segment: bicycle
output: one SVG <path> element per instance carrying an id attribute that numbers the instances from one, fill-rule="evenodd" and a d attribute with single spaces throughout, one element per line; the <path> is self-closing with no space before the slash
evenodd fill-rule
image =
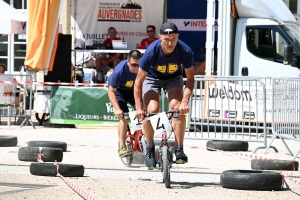
<path id="1" fill-rule="evenodd" d="M 135 130 L 133 134 L 131 132 L 129 125 L 127 125 L 127 132 L 126 137 L 125 144 L 129 151 L 130 152 L 126 155 L 121 157 L 121 160 L 123 164 L 129 166 L 132 164 L 133 160 L 133 153 L 137 151 L 143 153 L 143 149 L 147 148 L 146 147 L 146 142 L 145 137 L 141 129 L 137 128 L 135 128 Z M 131 120 L 131 123 L 134 125 L 141 125 L 140 120 L 139 122 L 136 118 L 135 120 Z M 130 113 L 123 113 L 124 119 L 128 120 L 129 118 L 130 120 L 129 114 Z M 137 120 L 137 124 L 136 122 Z"/>
<path id="2" fill-rule="evenodd" d="M 170 122 L 172 118 L 178 118 L 180 114 L 180 110 L 175 110 L 173 111 L 164 112 L 153 114 L 148 113 L 144 116 L 150 120 L 147 121 L 150 121 L 155 133 L 159 133 L 163 136 L 162 137 L 159 148 L 158 147 L 157 157 L 159 168 L 161 169 L 163 177 L 163 181 L 165 184 L 165 188 L 170 188 L 171 181 L 170 174 L 170 168 L 171 168 L 174 161 L 173 160 L 173 147 L 172 147 L 168 144 L 168 140 L 172 133 L 173 129 Z M 170 132 L 169 137 L 167 135 L 168 132 Z"/>

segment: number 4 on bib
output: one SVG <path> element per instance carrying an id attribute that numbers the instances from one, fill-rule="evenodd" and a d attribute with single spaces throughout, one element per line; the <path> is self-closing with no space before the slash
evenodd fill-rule
<path id="1" fill-rule="evenodd" d="M 172 127 L 165 112 L 163 112 L 156 115 L 152 116 L 149 118 L 152 126 L 154 130 L 155 134 L 162 134 L 165 130 L 166 132 L 170 132 L 172 131 Z"/>
<path id="2" fill-rule="evenodd" d="M 141 130 L 142 130 L 142 120 L 138 119 L 135 117 L 136 111 L 131 111 L 133 112 L 129 112 L 129 116 L 132 127 L 134 131 Z"/>

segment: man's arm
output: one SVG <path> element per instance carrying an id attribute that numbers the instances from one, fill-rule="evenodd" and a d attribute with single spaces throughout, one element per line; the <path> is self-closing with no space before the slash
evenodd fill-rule
<path id="1" fill-rule="evenodd" d="M 184 91 L 183 98 L 181 104 L 181 108 L 183 109 L 183 113 L 185 114 L 189 112 L 188 102 L 194 88 L 194 68 L 192 65 L 192 67 L 185 69 L 186 76 L 187 80 L 186 85 Z"/>
<path id="2" fill-rule="evenodd" d="M 116 95 L 115 94 L 117 89 L 112 87 L 111 84 L 108 89 L 108 96 L 115 110 L 115 117 L 118 118 L 122 118 L 123 116 L 123 112 L 120 108 L 116 98 Z"/>
<path id="3" fill-rule="evenodd" d="M 116 59 L 120 59 L 121 55 L 121 53 L 116 53 L 115 55 L 110 57 L 109 60 L 109 62 L 112 62 Z"/>
<path id="4" fill-rule="evenodd" d="M 136 117 L 139 119 L 143 119 L 144 117 L 143 105 L 142 96 L 142 86 L 145 79 L 148 73 L 140 68 L 139 68 L 137 76 L 135 81 L 134 88 L 134 94 L 136 110 Z"/>

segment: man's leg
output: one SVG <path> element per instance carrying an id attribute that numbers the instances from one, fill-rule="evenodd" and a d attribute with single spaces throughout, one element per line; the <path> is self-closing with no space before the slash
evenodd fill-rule
<path id="1" fill-rule="evenodd" d="M 97 71 L 96 79 L 97 83 L 104 83 L 104 75 L 103 68 L 105 68 L 106 67 L 108 63 L 107 62 L 107 58 L 106 60 L 105 54 L 99 54 L 101 55 L 96 58 L 96 73 Z"/>
<path id="2" fill-rule="evenodd" d="M 124 119 L 120 119 L 118 126 L 118 136 L 120 147 L 124 145 L 125 145 L 126 135 L 127 130 L 128 120 Z"/>
<path id="3" fill-rule="evenodd" d="M 172 127 L 173 125 L 175 135 L 176 143 L 175 153 L 176 157 L 176 163 L 179 164 L 183 164 L 187 162 L 188 162 L 188 157 L 184 154 L 183 149 L 184 137 L 186 124 L 186 120 L 185 116 L 182 116 L 182 115 L 177 118 L 173 118 Z M 170 110 L 174 110 L 179 109 L 183 96 L 183 83 L 182 78 L 183 77 L 179 76 L 169 80 L 165 83 L 165 87 L 167 91 L 166 93 L 167 97 L 168 97 Z"/>
<path id="4" fill-rule="evenodd" d="M 124 119 L 120 119 L 118 126 L 118 136 L 120 147 L 119 151 L 118 152 L 119 156 L 121 156 L 128 155 L 129 151 L 125 144 L 127 130 L 128 120 Z M 127 102 L 126 99 L 125 95 L 122 94 L 118 92 L 117 91 L 116 96 L 117 100 L 119 105 L 121 109 L 124 113 L 128 112 Z"/>
<path id="5" fill-rule="evenodd" d="M 150 169 L 152 169 L 156 166 L 155 153 L 155 147 L 153 137 L 154 139 L 154 131 L 149 120 L 149 123 L 147 120 L 143 120 L 143 131 L 145 135 L 147 143 L 147 146 L 145 154 L 145 162 L 146 166 Z M 152 91 L 147 91 L 143 96 L 144 107 L 146 111 L 146 113 L 155 113 L 159 112 L 159 93 Z"/>
<path id="6" fill-rule="evenodd" d="M 185 116 L 182 116 L 182 115 L 177 118 L 173 118 L 172 127 L 173 125 L 176 141 L 175 140 L 176 144 L 177 145 L 175 149 L 176 161 L 177 164 L 183 164 L 188 162 L 188 158 L 184 153 L 183 148 L 184 136 L 185 132 L 186 120 Z M 174 110 L 179 109 L 183 96 L 182 89 L 182 87 L 175 87 L 173 88 L 172 88 L 167 91 L 167 95 L 169 100 L 170 110 Z"/>

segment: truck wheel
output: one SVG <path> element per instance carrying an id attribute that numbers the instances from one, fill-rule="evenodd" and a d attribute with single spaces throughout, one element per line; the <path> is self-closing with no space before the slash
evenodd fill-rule
<path id="1" fill-rule="evenodd" d="M 63 158 L 63 153 L 62 149 L 58 148 L 53 148 L 43 147 L 42 150 L 42 155 L 41 157 L 44 162 L 53 162 L 56 160 L 57 162 L 61 162 Z M 39 152 L 40 152 L 39 147 L 20 147 L 18 151 L 18 159 L 21 161 L 37 161 Z"/>
<path id="2" fill-rule="evenodd" d="M 278 172 L 268 171 L 245 170 L 244 170 L 229 170 L 221 172 L 220 181 L 222 187 L 225 188 L 233 189 L 248 190 L 267 190 L 271 191 L 272 190 L 279 190 L 282 188 L 283 178 Z"/>
<path id="3" fill-rule="evenodd" d="M 284 160 L 266 160 L 254 159 L 252 160 L 251 161 L 251 167 L 252 169 L 267 170 L 285 170 L 294 171 L 298 171 L 298 167 L 299 165 L 298 161 Z"/>
<path id="4" fill-rule="evenodd" d="M 45 147 L 58 148 L 62 149 L 63 152 L 66 152 L 67 148 L 67 144 L 65 142 L 55 141 L 29 141 L 28 143 L 28 147 Z"/>
<path id="5" fill-rule="evenodd" d="M 43 176 L 51 176 L 55 177 L 57 174 L 57 166 L 52 163 L 31 163 L 30 168 L 30 172 L 32 175 Z M 63 164 L 58 164 L 59 166 L 59 172 L 62 176 L 67 177 L 82 177 L 84 174 L 84 167 L 83 165 Z"/>
<path id="6" fill-rule="evenodd" d="M 10 147 L 17 146 L 17 137 L 15 136 L 4 135 L 0 135 L 0 147 Z"/>
<path id="7" fill-rule="evenodd" d="M 208 141 L 206 144 L 207 150 L 211 151 L 215 151 L 214 149 L 226 151 L 247 151 L 248 149 L 248 142 L 236 141 L 220 141 L 214 140 L 216 141 Z M 211 148 L 213 149 L 210 149 Z"/>

